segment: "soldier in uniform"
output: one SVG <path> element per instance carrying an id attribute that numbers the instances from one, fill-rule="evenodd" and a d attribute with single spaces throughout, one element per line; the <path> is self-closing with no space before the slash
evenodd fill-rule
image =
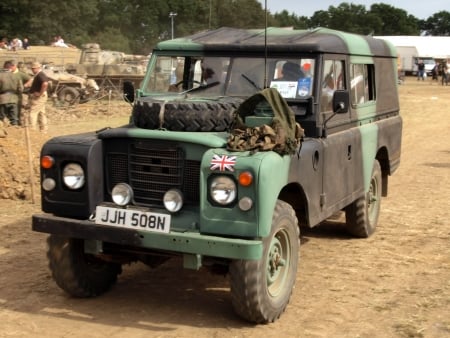
<path id="1" fill-rule="evenodd" d="M 18 106 L 19 101 L 19 97 L 22 93 L 23 89 L 23 85 L 19 78 L 13 74 L 10 70 L 10 61 L 6 61 L 3 66 L 3 70 L 0 74 L 0 119 L 4 120 L 6 117 L 11 125 L 19 125 Z"/>
<path id="2" fill-rule="evenodd" d="M 9 63 L 9 69 L 21 82 L 23 86 L 31 79 L 31 76 L 25 72 L 17 66 L 14 60 L 10 60 Z M 24 124 L 24 120 L 22 110 L 23 105 L 27 103 L 24 99 L 24 95 L 25 94 L 21 93 L 18 98 L 18 103 L 17 107 L 18 111 L 18 115 L 19 125 L 23 125 Z"/>

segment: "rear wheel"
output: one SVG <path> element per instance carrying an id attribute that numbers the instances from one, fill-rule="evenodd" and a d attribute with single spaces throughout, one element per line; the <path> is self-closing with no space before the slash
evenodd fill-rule
<path id="1" fill-rule="evenodd" d="M 379 216 L 381 201 L 381 191 L 382 177 L 381 168 L 379 163 L 376 159 L 374 163 L 368 192 L 364 196 L 360 197 L 351 204 L 345 208 L 346 218 L 346 226 L 349 233 L 355 237 L 366 238 L 370 236 L 375 232 Z"/>
<path id="2" fill-rule="evenodd" d="M 50 235 L 47 240 L 48 246 L 47 256 L 49 260 L 49 265 L 52 275 L 58 286 L 72 296 L 81 298 L 97 296 L 108 290 L 116 281 L 118 276 L 121 272 L 121 264 L 106 262 L 92 255 L 84 253 L 84 241 L 79 239 L 72 239 L 54 235 Z"/>
<path id="3" fill-rule="evenodd" d="M 232 262 L 230 266 L 230 279 L 232 303 L 236 313 L 243 318 L 253 323 L 267 323 L 275 321 L 284 311 L 289 301 L 296 279 L 299 245 L 299 229 L 295 212 L 289 204 L 279 200 L 276 205 L 272 221 L 271 234 L 264 240 L 263 257 L 259 260 L 237 260 Z"/>

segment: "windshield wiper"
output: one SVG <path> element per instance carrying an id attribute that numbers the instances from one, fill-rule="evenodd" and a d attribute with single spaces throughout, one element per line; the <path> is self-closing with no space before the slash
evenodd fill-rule
<path id="1" fill-rule="evenodd" d="M 196 91 L 198 91 L 206 89 L 213 87 L 214 87 L 220 84 L 219 80 L 214 82 L 208 84 L 202 85 L 201 85 L 198 87 L 192 88 L 185 91 L 178 93 L 181 95 Z"/>
<path id="2" fill-rule="evenodd" d="M 254 81 L 247 76 L 245 74 L 241 73 L 241 76 L 245 79 L 255 88 L 259 91 L 262 90 Z"/>

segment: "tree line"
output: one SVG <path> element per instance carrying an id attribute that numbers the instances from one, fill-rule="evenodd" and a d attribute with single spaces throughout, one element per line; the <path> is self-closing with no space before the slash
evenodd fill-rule
<path id="1" fill-rule="evenodd" d="M 424 34 L 446 36 L 450 35 L 450 12 L 441 11 L 424 20 L 419 19 L 409 14 L 405 10 L 381 3 L 374 4 L 368 9 L 363 5 L 344 2 L 337 6 L 331 6 L 326 10 L 318 10 L 310 18 L 286 10 L 279 12 L 266 14 L 262 4 L 256 0 L 88 0 L 66 1 L 42 0 L 3 0 L 0 4 L 0 36 L 5 39 L 28 38 L 32 45 L 50 44 L 54 36 L 61 35 L 65 41 L 79 47 L 83 44 L 91 42 L 99 43 L 103 49 L 116 50 L 136 54 L 148 54 L 159 41 L 170 39 L 172 35 L 177 38 L 200 31 L 222 27 L 251 28 L 264 28 L 267 19 L 268 26 L 288 26 L 298 29 L 310 29 L 321 26 L 366 35 L 417 35 Z"/>

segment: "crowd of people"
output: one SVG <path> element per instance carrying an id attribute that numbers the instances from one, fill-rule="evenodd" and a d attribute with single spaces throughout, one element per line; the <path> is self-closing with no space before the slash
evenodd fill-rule
<path id="1" fill-rule="evenodd" d="M 23 49 L 26 50 L 30 48 L 30 43 L 28 38 L 27 37 L 23 38 L 23 40 L 17 37 L 14 38 L 9 40 L 5 37 L 0 40 L 0 49 L 10 50 L 11 51 L 15 51 Z M 59 35 L 54 37 L 50 45 L 56 47 L 63 47 L 65 48 L 74 47 L 73 45 L 65 43 L 64 39 Z"/>
<path id="2" fill-rule="evenodd" d="M 21 40 L 21 39 L 16 37 L 16 38 L 11 39 L 9 42 L 7 38 L 2 38 L 0 42 L 0 49 L 4 49 L 14 51 L 22 49 L 28 50 L 30 46 L 29 41 L 26 37 Z"/>
<path id="3" fill-rule="evenodd" d="M 444 85 L 448 85 L 450 81 L 450 64 L 446 61 L 448 60 L 443 60 L 440 62 L 435 64 L 435 65 L 432 71 L 432 79 L 438 81 L 439 81 L 439 76 L 441 76 L 441 84 Z"/>
<path id="4" fill-rule="evenodd" d="M 43 71 L 40 63 L 34 62 L 31 67 L 33 76 L 31 76 L 12 60 L 4 62 L 3 69 L 0 73 L 0 121 L 4 124 L 18 127 L 25 126 L 29 126 L 34 130 L 39 130 L 44 133 L 47 133 L 48 126 L 45 106 L 47 101 L 47 91 L 49 79 Z"/>
<path id="5" fill-rule="evenodd" d="M 450 65 L 445 58 L 441 60 L 436 60 L 435 64 L 431 72 L 431 80 L 439 83 L 439 77 L 440 77 L 442 85 L 448 85 L 450 81 Z M 421 80 L 424 81 L 427 77 L 427 73 L 424 64 L 422 60 L 418 60 L 417 65 L 417 81 Z"/>

